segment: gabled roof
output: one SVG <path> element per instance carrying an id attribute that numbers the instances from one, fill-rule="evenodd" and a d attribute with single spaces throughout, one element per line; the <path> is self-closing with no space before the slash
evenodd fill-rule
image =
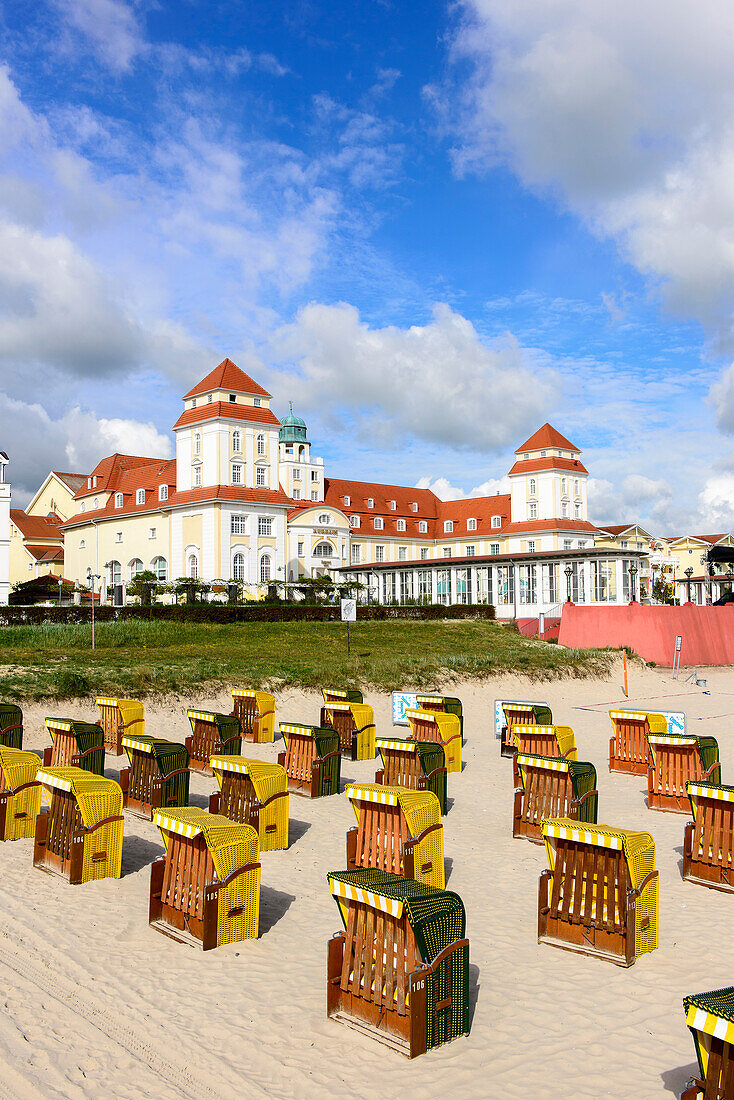
<path id="1" fill-rule="evenodd" d="M 551 424 L 547 422 L 536 431 L 529 439 L 516 450 L 515 455 L 522 452 L 548 448 L 548 447 L 575 451 L 581 450 L 554 428 Z"/>
<path id="2" fill-rule="evenodd" d="M 719 534 L 697 535 L 692 535 L 670 536 L 665 539 L 672 545 L 676 543 L 688 540 L 716 545 L 720 542 L 729 537 L 729 533 L 717 533 Z"/>
<path id="3" fill-rule="evenodd" d="M 601 534 L 607 534 L 616 537 L 635 531 L 639 532 L 645 537 L 649 539 L 653 537 L 649 531 L 636 522 L 632 522 L 634 523 L 617 525 L 603 524 L 597 525 Z"/>
<path id="4" fill-rule="evenodd" d="M 215 390 L 229 390 L 234 392 L 270 398 L 272 395 L 262 387 L 228 358 L 225 359 L 184 396 L 184 400 L 205 393 Z"/>
<path id="5" fill-rule="evenodd" d="M 85 476 L 83 486 L 74 495 L 76 499 L 114 490 L 122 477 L 132 470 L 151 465 L 160 464 L 167 461 L 161 458 L 126 455 L 116 453 L 101 460 L 90 474 Z M 91 489 L 87 487 L 89 478 L 97 477 L 97 485 Z"/>
<path id="6" fill-rule="evenodd" d="M 55 471 L 51 471 L 52 475 L 65 484 L 72 493 L 75 493 L 85 485 L 87 475 L 83 474 L 71 473 Z"/>
<path id="7" fill-rule="evenodd" d="M 64 554 L 63 546 L 37 545 L 32 546 L 26 546 L 25 549 L 36 561 L 52 561 L 63 560 Z"/>
<path id="8" fill-rule="evenodd" d="M 10 508 L 10 520 L 26 539 L 39 540 L 62 539 L 62 534 L 59 527 L 60 521 L 57 516 L 29 516 L 24 510 Z"/>
<path id="9" fill-rule="evenodd" d="M 217 418 L 267 424 L 280 428 L 280 421 L 269 408 L 249 405 L 225 402 L 214 402 L 195 408 L 185 409 L 173 426 L 173 430 L 194 423 L 201 423 L 208 420 Z"/>

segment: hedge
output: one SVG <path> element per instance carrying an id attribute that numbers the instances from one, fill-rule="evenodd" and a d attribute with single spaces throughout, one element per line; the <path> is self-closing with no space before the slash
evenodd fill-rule
<path id="1" fill-rule="evenodd" d="M 120 619 L 135 618 L 214 623 L 306 621 L 340 621 L 340 605 L 274 604 L 258 603 L 236 606 L 205 603 L 144 607 L 130 606 L 119 608 L 104 606 L 95 610 L 95 622 L 108 622 Z M 386 620 L 390 619 L 419 620 L 462 619 L 476 618 L 492 620 L 496 617 L 493 605 L 396 605 L 357 605 L 357 620 Z M 60 607 L 20 606 L 0 607 L 0 626 L 86 623 L 91 621 L 91 608 L 75 606 Z"/>

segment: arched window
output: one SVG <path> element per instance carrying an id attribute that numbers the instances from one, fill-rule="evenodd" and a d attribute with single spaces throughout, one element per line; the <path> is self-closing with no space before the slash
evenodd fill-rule
<path id="1" fill-rule="evenodd" d="M 535 496 L 537 492 L 537 486 L 535 477 L 529 480 L 529 492 L 531 496 Z"/>
<path id="2" fill-rule="evenodd" d="M 322 541 L 315 546 L 312 552 L 314 557 L 330 557 L 334 556 L 336 552 L 333 546 L 328 541 Z"/>
<path id="3" fill-rule="evenodd" d="M 188 555 L 187 564 L 187 576 L 192 579 L 198 579 L 199 573 L 198 557 L 194 552 Z"/>
<path id="4" fill-rule="evenodd" d="M 86 505 L 85 501 L 82 501 L 80 507 L 80 511 L 85 513 L 86 509 Z"/>
<path id="5" fill-rule="evenodd" d="M 272 560 L 269 554 L 262 555 L 260 562 L 260 583 L 265 584 L 269 583 L 271 578 L 271 572 Z"/>
<path id="6" fill-rule="evenodd" d="M 167 581 L 167 562 L 165 558 L 160 555 L 152 560 L 151 565 L 151 569 L 158 581 Z"/>
<path id="7" fill-rule="evenodd" d="M 98 510 L 99 506 L 99 498 L 95 496 L 94 501 L 94 510 Z"/>
<path id="8" fill-rule="evenodd" d="M 245 580 L 245 559 L 244 554 L 238 552 L 233 556 L 232 569 L 232 575 L 234 580 L 241 581 Z"/>
<path id="9" fill-rule="evenodd" d="M 129 562 L 128 569 L 129 580 L 133 581 L 138 573 L 142 572 L 144 568 L 143 562 L 139 559 L 135 558 Z"/>
<path id="10" fill-rule="evenodd" d="M 200 455 L 201 451 L 201 435 L 199 432 L 195 432 L 193 438 L 193 451 L 194 455 Z"/>
<path id="11" fill-rule="evenodd" d="M 241 432 L 238 430 L 234 430 L 232 434 L 232 449 L 234 453 L 241 453 Z"/>
<path id="12" fill-rule="evenodd" d="M 86 548 L 86 543 L 85 539 L 81 539 L 79 546 L 79 549 L 82 550 Z"/>
<path id="13" fill-rule="evenodd" d="M 122 575 L 121 562 L 112 560 L 109 564 L 109 582 L 110 586 L 120 584 Z"/>
<path id="14" fill-rule="evenodd" d="M 266 451 L 265 440 L 265 434 L 257 434 L 257 455 L 265 455 Z"/>
<path id="15" fill-rule="evenodd" d="M 305 462 L 305 446 L 300 446 L 298 453 L 299 462 Z"/>

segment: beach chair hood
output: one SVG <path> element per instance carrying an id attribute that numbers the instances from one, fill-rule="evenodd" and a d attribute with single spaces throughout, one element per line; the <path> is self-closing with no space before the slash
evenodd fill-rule
<path id="1" fill-rule="evenodd" d="M 107 817 L 122 815 L 122 790 L 118 783 L 110 779 L 94 775 L 76 767 L 57 767 L 53 768 L 40 768 L 36 774 L 36 778 L 41 784 L 50 802 L 54 790 L 70 791 L 76 799 L 84 825 L 91 828 Z"/>
<path id="2" fill-rule="evenodd" d="M 637 887 L 647 874 L 655 868 L 655 843 L 650 833 L 619 829 L 602 824 L 582 827 L 570 818 L 548 818 L 543 821 L 542 830 L 545 841 L 549 866 L 552 871 L 555 865 L 555 842 L 557 838 L 573 840 L 617 850 L 623 850 L 629 870 L 630 878 L 633 887 Z"/>
<path id="3" fill-rule="evenodd" d="M 22 711 L 20 707 L 14 704 L 0 702 L 0 734 L 9 727 L 22 726 L 23 718 Z M 13 747 L 20 748 L 22 741 L 22 730 L 13 730 L 12 734 L 8 734 L 9 742 Z"/>
<path id="4" fill-rule="evenodd" d="M 527 786 L 527 769 L 532 768 L 565 773 L 569 775 L 574 797 L 579 800 L 585 795 L 597 789 L 597 776 L 595 766 L 589 762 L 530 754 L 517 753 L 516 760 L 523 789 Z M 594 822 L 597 815 L 597 798 L 593 797 L 580 808 L 580 820 Z"/>
<path id="5" fill-rule="evenodd" d="M 418 719 L 435 723 L 440 731 L 441 740 L 445 742 L 460 733 L 460 720 L 456 714 L 433 711 L 429 711 L 417 708 L 406 708 L 405 714 L 409 721 Z"/>
<path id="6" fill-rule="evenodd" d="M 171 772 L 188 766 L 188 753 L 184 745 L 163 739 L 158 739 L 141 735 L 132 735 L 122 737 L 122 744 L 132 764 L 132 753 L 138 752 L 155 757 L 161 774 L 165 776 Z"/>
<path id="7" fill-rule="evenodd" d="M 726 803 L 734 803 L 734 786 L 728 786 L 706 781 L 690 781 L 686 784 L 694 821 L 697 817 L 698 809 L 698 800 L 703 797 Z"/>
<path id="8" fill-rule="evenodd" d="M 322 688 L 322 694 L 325 705 L 330 701 L 339 700 L 362 703 L 363 701 L 363 693 L 358 689 L 346 689 Z"/>
<path id="9" fill-rule="evenodd" d="M 221 790 L 224 773 L 231 772 L 244 774 L 249 776 L 259 802 L 264 802 L 274 794 L 287 790 L 287 776 L 283 767 L 274 763 L 269 763 L 236 755 L 212 756 L 210 764 Z"/>
<path id="10" fill-rule="evenodd" d="M 76 719 L 47 717 L 44 724 L 53 740 L 55 729 L 74 733 L 81 751 L 84 751 L 96 743 L 102 728 L 99 724 L 85 722 Z"/>
<path id="11" fill-rule="evenodd" d="M 702 1078 L 706 1079 L 707 1073 L 711 1038 L 715 1037 L 730 1045 L 734 1043 L 734 987 L 726 987 L 715 991 L 687 996 L 683 1001 L 686 1023 L 692 1033 Z"/>
<path id="12" fill-rule="evenodd" d="M 313 738 L 316 744 L 316 755 L 322 757 L 339 749 L 339 736 L 336 730 L 295 723 L 281 723 L 280 729 L 287 747 L 289 735 L 294 734 Z"/>
<path id="13" fill-rule="evenodd" d="M 160 831 L 167 850 L 171 831 L 189 838 L 202 834 L 212 857 L 212 861 L 218 877 L 222 881 L 233 871 L 244 865 L 257 862 L 259 851 L 257 831 L 249 825 L 236 823 L 221 815 L 213 814 L 199 808 L 184 808 L 173 811 L 155 810 L 153 821 Z"/>
<path id="14" fill-rule="evenodd" d="M 719 762 L 719 752 L 718 743 L 714 737 L 708 736 L 699 736 L 683 734 L 656 734 L 651 733 L 648 738 L 654 762 L 657 747 L 661 745 L 696 745 L 698 750 L 704 772 Z M 718 785 L 721 781 L 721 771 L 719 766 L 711 774 L 711 782 Z"/>
<path id="15" fill-rule="evenodd" d="M 126 698 L 97 697 L 95 701 L 97 706 L 105 706 L 116 707 L 119 711 L 124 725 L 127 726 L 134 722 L 136 723 L 136 731 L 144 735 L 144 705 L 140 701 Z"/>
<path id="16" fill-rule="evenodd" d="M 613 731 L 616 733 L 615 720 L 622 720 L 643 722 L 647 722 L 649 729 L 651 733 L 664 734 L 667 732 L 667 720 L 664 715 L 657 712 L 644 712 L 622 709 L 624 710 L 610 710 L 609 713 Z"/>
<path id="17" fill-rule="evenodd" d="M 238 736 L 240 732 L 239 720 L 233 716 L 215 712 L 207 712 L 189 709 L 187 715 L 193 730 L 195 720 L 199 720 L 216 724 L 221 741 L 224 742 L 230 738 Z"/>
<path id="18" fill-rule="evenodd" d="M 37 769 L 41 766 L 41 758 L 35 753 L 0 745 L 0 770 L 4 774 L 6 789 L 13 790 L 26 783 L 33 782 L 36 778 Z"/>
<path id="19" fill-rule="evenodd" d="M 535 731 L 538 736 L 542 735 L 554 737 L 559 749 L 559 755 L 569 760 L 577 760 L 577 751 L 575 745 L 575 735 L 573 730 L 570 726 L 550 725 L 546 726 L 525 724 L 514 724 L 513 729 L 513 737 L 517 746 L 521 749 L 520 738 L 524 735 L 528 735 Z"/>
<path id="20" fill-rule="evenodd" d="M 507 713 L 507 709 L 516 712 L 520 712 L 527 716 L 524 721 L 528 724 L 539 725 L 552 725 L 552 715 L 551 708 L 545 704 L 537 703 L 523 703 L 507 700 L 502 702 L 502 708 L 506 724 L 510 725 Z"/>
<path id="21" fill-rule="evenodd" d="M 382 805 L 399 806 L 405 817 L 411 836 L 415 838 L 426 828 L 440 823 L 441 810 L 438 798 L 431 791 L 415 791 L 395 786 L 384 786 L 377 784 L 348 784 L 345 789 L 345 793 L 352 805 L 356 820 L 359 821 L 360 811 L 359 803 L 366 802 Z"/>

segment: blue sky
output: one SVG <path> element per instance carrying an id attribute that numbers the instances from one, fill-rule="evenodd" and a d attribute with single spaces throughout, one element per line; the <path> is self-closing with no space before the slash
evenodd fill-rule
<path id="1" fill-rule="evenodd" d="M 642 520 L 657 533 L 728 528 L 734 521 L 734 378 L 731 310 L 734 288 L 734 14 L 719 0 L 634 3 L 593 0 L 469 0 L 448 4 L 361 0 L 350 4 L 141 0 L 13 0 L 0 5 L 0 447 L 11 454 L 16 503 L 23 503 L 50 467 L 86 470 L 110 450 L 166 454 L 183 391 L 227 354 L 272 390 L 281 414 L 292 398 L 332 476 L 431 484 L 444 496 L 502 489 L 513 449 L 547 418 L 581 447 L 592 476 L 590 507 L 596 521 Z"/>

